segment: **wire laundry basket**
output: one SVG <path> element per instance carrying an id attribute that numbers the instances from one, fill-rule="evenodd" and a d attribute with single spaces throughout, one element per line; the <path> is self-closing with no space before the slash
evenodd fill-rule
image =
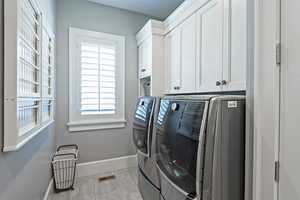
<path id="1" fill-rule="evenodd" d="M 52 159 L 52 168 L 54 180 L 54 186 L 55 192 L 58 192 L 67 190 L 74 189 L 74 185 L 75 177 L 76 166 L 78 159 L 79 154 L 79 149 L 77 145 L 73 144 L 71 145 L 62 145 L 57 147 L 57 150 L 55 154 Z"/>

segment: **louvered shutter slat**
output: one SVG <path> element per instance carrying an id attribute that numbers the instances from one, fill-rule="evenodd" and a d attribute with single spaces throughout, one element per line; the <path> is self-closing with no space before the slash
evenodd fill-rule
<path id="1" fill-rule="evenodd" d="M 81 64 L 81 85 L 81 114 L 85 115 L 94 114 L 115 114 L 116 106 L 116 98 L 115 94 L 116 86 L 116 75 L 115 77 L 116 69 L 115 63 L 116 58 L 115 47 L 112 45 L 110 46 L 106 44 L 101 44 L 81 43 L 81 58 L 80 56 Z"/>

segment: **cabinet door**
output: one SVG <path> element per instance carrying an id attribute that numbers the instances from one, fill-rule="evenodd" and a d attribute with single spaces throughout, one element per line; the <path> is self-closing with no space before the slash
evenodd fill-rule
<path id="1" fill-rule="evenodd" d="M 153 39 L 149 38 L 148 39 L 142 42 L 138 48 L 139 60 L 139 77 L 142 78 L 146 77 L 151 75 L 152 67 L 152 40 Z"/>
<path id="2" fill-rule="evenodd" d="M 139 76 L 140 78 L 142 74 L 143 64 L 143 47 L 142 43 L 139 47 L 138 45 L 138 68 L 139 72 L 138 70 Z"/>
<path id="3" fill-rule="evenodd" d="M 145 41 L 143 44 L 143 59 L 144 61 L 143 66 L 146 71 L 144 72 L 148 75 L 151 75 L 152 67 L 152 37 L 151 37 L 146 40 Z"/>
<path id="4" fill-rule="evenodd" d="M 138 48 L 138 60 L 139 58 L 138 62 L 139 78 L 143 78 L 145 73 L 144 64 L 145 60 L 144 62 L 144 46 L 142 42 Z"/>
<path id="5" fill-rule="evenodd" d="M 246 90 L 246 80 L 247 58 L 247 0 L 225 0 L 224 5 L 225 9 L 224 10 L 224 56 L 223 79 L 224 81 L 223 90 L 229 91 L 238 90 Z"/>
<path id="6" fill-rule="evenodd" d="M 199 92 L 204 92 L 219 91 L 222 89 L 222 85 L 218 86 L 217 82 L 222 80 L 222 63 L 223 55 L 222 57 L 223 49 L 223 34 L 222 36 L 223 28 L 223 0 L 213 0 L 204 7 L 198 11 L 197 15 L 198 45 L 197 55 L 198 62 L 197 73 L 199 78 L 197 78 L 197 88 Z"/>
<path id="7" fill-rule="evenodd" d="M 180 28 L 176 28 L 170 33 L 166 36 L 167 38 L 167 44 L 166 48 L 167 54 L 167 59 L 169 79 L 168 83 L 169 85 L 169 92 L 172 93 L 178 93 L 181 86 L 181 44 L 181 37 Z"/>
<path id="8" fill-rule="evenodd" d="M 180 28 L 181 28 L 181 85 L 179 89 L 181 93 L 195 92 L 196 90 L 196 15 L 192 15 L 191 17 L 184 22 Z"/>
<path id="9" fill-rule="evenodd" d="M 167 34 L 164 39 L 164 48 L 165 56 L 164 54 L 165 58 L 164 56 L 165 69 L 164 82 L 165 94 L 167 94 L 171 93 L 171 82 L 170 80 L 171 76 L 170 71 L 171 73 L 171 51 L 170 53 L 171 47 L 171 40 L 172 34 L 170 33 L 171 34 Z"/>

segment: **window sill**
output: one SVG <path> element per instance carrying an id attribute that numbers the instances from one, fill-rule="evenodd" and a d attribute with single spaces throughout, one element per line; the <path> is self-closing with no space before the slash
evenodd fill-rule
<path id="1" fill-rule="evenodd" d="M 23 139 L 19 141 L 18 142 L 17 144 L 13 145 L 5 146 L 4 144 L 3 151 L 4 152 L 8 152 L 17 151 L 21 148 L 32 139 L 37 135 L 39 134 L 45 129 L 53 123 L 54 123 L 54 120 L 49 120 L 51 121 L 46 122 L 40 127 L 28 134 L 28 136 Z"/>
<path id="2" fill-rule="evenodd" d="M 113 129 L 123 128 L 126 126 L 127 122 L 126 120 L 121 119 L 119 120 L 100 121 L 81 121 L 71 122 L 67 123 L 68 128 L 69 132 L 73 132 L 88 131 L 96 130 Z"/>

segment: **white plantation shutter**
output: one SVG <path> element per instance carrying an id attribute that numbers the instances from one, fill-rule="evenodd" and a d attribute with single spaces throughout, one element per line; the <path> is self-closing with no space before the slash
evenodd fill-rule
<path id="1" fill-rule="evenodd" d="M 81 114 L 85 115 L 92 114 L 115 114 L 116 108 L 116 51 L 115 46 L 111 45 L 92 43 L 86 43 L 82 42 L 80 47 L 81 55 L 80 59 L 81 73 L 81 93 L 80 97 L 81 99 Z"/>
<path id="2" fill-rule="evenodd" d="M 51 29 L 48 25 L 47 20 L 43 13 L 38 0 L 4 0 L 4 64 L 4 144 L 3 151 L 14 151 L 19 149 L 32 138 L 53 122 L 53 120 L 48 113 L 50 108 L 52 114 L 54 98 L 52 90 L 46 96 L 47 88 L 52 88 L 49 83 L 50 72 L 48 69 L 50 65 L 54 67 L 50 60 L 54 63 L 54 49 L 44 42 L 46 39 L 41 31 L 46 28 L 48 33 L 52 33 Z M 44 117 L 47 112 L 48 119 Z M 52 73 L 52 79 L 56 76 Z M 54 47 L 54 41 L 51 42 Z M 53 56 L 49 56 L 51 52 Z"/>
<path id="3" fill-rule="evenodd" d="M 117 35 L 91 31 L 75 28 L 70 28 L 69 37 L 69 96 L 69 124 L 68 122 L 69 131 L 78 131 L 104 129 L 115 128 L 123 128 L 126 124 L 124 112 L 125 78 L 125 37 Z"/>

